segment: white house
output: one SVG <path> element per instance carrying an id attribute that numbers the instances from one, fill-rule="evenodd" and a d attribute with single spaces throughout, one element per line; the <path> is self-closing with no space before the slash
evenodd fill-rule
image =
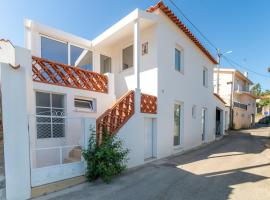
<path id="1" fill-rule="evenodd" d="M 31 20 L 25 20 L 25 48 L 11 46 L 7 49 L 14 52 L 1 61 L 1 81 L 3 108 L 3 120 L 4 132 L 7 198 L 12 199 L 25 199 L 31 197 L 31 188 L 53 182 L 82 175 L 84 174 L 84 163 L 81 157 L 81 148 L 86 146 L 90 127 L 96 128 L 98 134 L 104 125 L 111 133 L 119 135 L 123 140 L 126 147 L 130 149 L 128 167 L 134 167 L 158 159 L 185 151 L 215 140 L 217 136 L 223 135 L 225 127 L 225 107 L 224 102 L 219 95 L 214 95 L 213 80 L 214 67 L 217 63 L 211 55 L 167 6 L 161 2 L 145 11 L 137 9 L 132 12 L 92 40 L 84 39 L 73 35 L 35 22 Z M 22 158 L 22 168 L 10 167 L 19 161 L 14 156 Z M 12 140 L 19 134 L 21 140 L 16 142 L 17 148 L 14 150 Z M 20 174 L 24 171 L 28 171 L 22 176 L 14 176 Z M 2 41 L 0 45 L 4 46 L 8 42 Z M 16 103 L 18 98 L 20 94 L 20 103 Z M 19 121 L 15 127 L 11 125 Z M 11 92 L 10 84 L 13 88 Z"/>
<path id="2" fill-rule="evenodd" d="M 248 78 L 247 73 L 244 74 L 237 70 L 233 69 L 222 68 L 218 70 L 217 67 L 214 71 L 214 80 L 217 80 L 217 74 L 219 70 L 219 95 L 223 98 L 226 103 L 226 106 L 230 108 L 230 121 L 233 128 L 237 129 L 244 128 L 248 128 L 253 125 L 254 125 L 255 121 L 256 109 L 256 98 L 258 97 L 250 92 L 250 85 L 253 85 L 252 81 Z M 217 84 L 213 84 L 215 85 L 215 90 L 217 93 Z"/>

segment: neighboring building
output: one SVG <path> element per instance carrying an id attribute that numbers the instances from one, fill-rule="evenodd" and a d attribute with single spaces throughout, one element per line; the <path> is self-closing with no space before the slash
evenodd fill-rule
<path id="1" fill-rule="evenodd" d="M 220 89 L 219 95 L 226 101 L 226 106 L 232 109 L 232 111 L 230 114 L 230 118 L 233 128 L 238 129 L 251 127 L 255 123 L 256 107 L 256 96 L 250 92 L 250 86 L 254 83 L 247 77 L 247 73 L 243 74 L 239 71 L 234 69 L 230 69 L 220 68 L 219 71 L 219 85 Z M 217 78 L 217 69 L 215 69 L 214 78 L 214 82 L 215 92 L 217 92 L 217 86 L 216 82 Z"/>
<path id="2" fill-rule="evenodd" d="M 257 98 L 259 99 L 256 99 L 256 102 L 258 106 L 259 102 L 265 102 L 264 105 L 259 105 L 257 108 L 256 122 L 257 122 L 261 119 L 265 117 L 266 117 L 270 116 L 270 103 L 269 105 L 270 99 L 270 95 L 263 95 Z"/>
<path id="3" fill-rule="evenodd" d="M 102 128 L 106 127 L 110 133 L 117 134 L 122 138 L 126 147 L 130 149 L 128 167 L 134 167 L 161 158 L 182 152 L 215 140 L 219 136 L 224 134 L 225 124 L 225 104 L 221 97 L 213 94 L 213 76 L 214 68 L 217 63 L 211 55 L 174 14 L 170 9 L 161 2 L 145 11 L 136 9 L 118 22 L 91 41 L 37 23 L 30 20 L 25 20 L 25 42 L 27 50 L 19 47 L 15 47 L 15 57 L 12 53 L 7 63 L 21 64 L 16 69 L 7 64 L 1 64 L 1 78 L 2 90 L 4 137 L 7 136 L 5 155 L 7 173 L 15 177 L 7 181 L 8 195 L 15 196 L 24 192 L 23 198 L 30 197 L 27 188 L 34 187 L 84 174 L 84 163 L 81 157 L 81 148 L 86 146 L 89 135 L 89 126 L 96 127 L 98 141 L 102 139 L 99 133 Z M 22 162 L 20 169 L 10 167 Z M 17 147 L 16 151 L 9 151 L 13 146 Z M 17 122 L 11 117 L 17 115 Z M 20 102 L 17 101 L 17 95 L 20 95 Z M 13 194 L 10 188 L 18 192 Z M 11 170 L 22 170 L 15 173 Z M 31 169 L 28 174 L 27 168 Z M 17 159 L 27 157 L 23 160 Z"/>

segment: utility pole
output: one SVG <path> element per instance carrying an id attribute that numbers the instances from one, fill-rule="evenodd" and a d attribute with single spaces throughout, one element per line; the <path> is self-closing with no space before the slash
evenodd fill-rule
<path id="1" fill-rule="evenodd" d="M 220 67 L 221 57 L 226 54 L 232 53 L 232 51 L 229 51 L 225 53 L 221 53 L 220 49 L 217 49 L 217 93 L 219 96 L 220 90 L 219 78 L 220 80 L 219 76 L 220 78 Z"/>

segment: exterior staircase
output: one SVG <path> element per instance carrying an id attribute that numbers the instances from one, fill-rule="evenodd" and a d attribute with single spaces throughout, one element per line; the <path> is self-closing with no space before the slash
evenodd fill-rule
<path id="1" fill-rule="evenodd" d="M 99 145 L 102 141 L 102 132 L 105 128 L 109 134 L 113 134 L 117 133 L 120 128 L 133 116 L 135 108 L 135 92 L 132 90 L 128 92 L 115 103 L 111 108 L 107 110 L 98 118 L 97 117 L 96 126 L 96 135 L 98 143 Z M 141 113 L 157 114 L 157 97 L 150 95 L 142 93 L 141 96 L 141 110 L 140 108 Z"/>

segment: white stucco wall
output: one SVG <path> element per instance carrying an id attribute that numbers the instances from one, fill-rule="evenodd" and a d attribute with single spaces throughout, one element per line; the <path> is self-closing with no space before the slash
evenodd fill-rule
<path id="1" fill-rule="evenodd" d="M 158 30 L 158 57 L 158 111 L 159 115 L 157 124 L 158 136 L 157 142 L 158 144 L 158 157 L 162 157 L 170 155 L 186 149 L 190 149 L 201 144 L 202 132 L 201 116 L 202 108 L 207 108 L 206 142 L 212 141 L 214 138 L 214 114 L 215 110 L 213 102 L 213 64 L 195 45 L 191 40 L 162 13 L 161 14 Z M 180 102 L 183 106 L 183 120 L 181 136 L 182 144 L 177 149 L 173 145 L 173 126 L 174 122 L 173 117 L 174 102 Z M 176 46 L 183 48 L 184 59 L 183 61 L 184 67 L 183 74 L 175 70 L 174 61 L 174 50 Z M 205 66 L 208 70 L 208 86 L 207 88 L 203 86 L 203 69 Z M 192 108 L 193 104 L 197 106 L 196 119 L 192 118 Z"/>
<path id="2" fill-rule="evenodd" d="M 6 188 L 6 198 L 12 200 L 27 199 L 31 197 L 30 176 L 29 140 L 28 129 L 28 122 L 27 113 L 29 96 L 28 98 L 27 91 L 31 86 L 28 81 L 29 66 L 31 66 L 30 51 L 16 46 L 11 56 L 14 60 L 8 63 L 19 63 L 21 67 L 15 70 L 8 64 L 0 63 L 1 69 L 1 81 L 3 126 L 4 140 L 4 149 Z"/>
<path id="3" fill-rule="evenodd" d="M 141 58 L 141 67 L 140 80 L 141 92 L 157 96 L 157 52 L 156 31 L 156 26 L 153 25 L 141 31 L 141 44 L 148 42 L 148 54 L 142 55 Z M 127 47 L 133 44 L 133 34 L 125 38 L 121 38 L 113 47 L 109 47 L 112 51 L 111 55 L 112 57 L 112 72 L 115 73 L 115 93 L 117 98 L 121 96 L 125 93 L 130 90 L 134 90 L 136 87 L 136 78 L 134 74 L 134 67 L 122 71 L 122 50 Z"/>

